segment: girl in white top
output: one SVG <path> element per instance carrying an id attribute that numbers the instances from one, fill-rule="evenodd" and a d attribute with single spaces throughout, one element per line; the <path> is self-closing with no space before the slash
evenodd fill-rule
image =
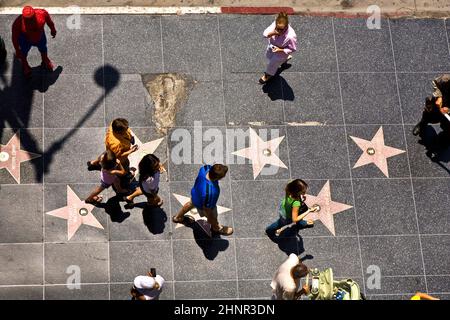
<path id="1" fill-rule="evenodd" d="M 139 186 L 133 194 L 124 197 L 124 200 L 128 203 L 127 206 L 132 208 L 133 204 L 133 199 L 138 196 L 143 195 L 147 196 L 147 202 L 149 206 L 161 206 L 163 203 L 162 199 L 158 196 L 160 176 L 160 173 L 166 171 L 160 162 L 159 158 L 152 154 L 148 154 L 143 157 L 139 164 Z"/>

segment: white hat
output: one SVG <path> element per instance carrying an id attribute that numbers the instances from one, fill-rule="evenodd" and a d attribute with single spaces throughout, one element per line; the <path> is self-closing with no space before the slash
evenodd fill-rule
<path id="1" fill-rule="evenodd" d="M 138 289 L 153 289 L 155 284 L 155 278 L 147 276 L 137 276 L 134 280 L 134 286 Z"/>

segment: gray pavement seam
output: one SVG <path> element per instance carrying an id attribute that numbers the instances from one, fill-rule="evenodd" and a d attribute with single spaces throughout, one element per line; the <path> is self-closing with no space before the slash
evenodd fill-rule
<path id="1" fill-rule="evenodd" d="M 349 172 L 350 178 L 350 183 L 352 191 L 353 208 L 354 212 L 355 223 L 357 236 L 358 248 L 359 258 L 361 270 L 363 285 L 363 289 L 365 295 L 366 292 L 365 275 L 364 271 L 360 238 L 359 231 L 358 220 L 356 208 L 356 201 L 354 189 L 351 164 L 350 159 L 350 155 L 347 130 L 346 122 L 345 118 L 344 105 L 341 82 L 340 75 L 339 61 L 337 49 L 336 38 L 335 26 L 334 22 L 334 18 L 332 18 L 331 21 L 332 22 L 333 38 L 335 53 L 337 71 L 340 100 L 343 123 L 345 138 L 347 155 Z"/>
<path id="2" fill-rule="evenodd" d="M 426 276 L 426 272 L 424 256 L 423 251 L 422 241 L 420 232 L 420 228 L 416 202 L 412 174 L 411 167 L 409 158 L 408 143 L 406 136 L 406 129 L 404 124 L 403 127 L 403 131 L 406 153 L 406 157 L 408 166 L 412 196 L 416 222 L 417 232 L 419 236 L 419 243 L 421 255 L 422 265 L 425 278 L 425 289 L 428 294 L 428 286 Z M 390 19 L 388 19 L 388 23 L 392 54 L 393 56 L 394 68 L 395 72 L 397 69 L 396 62 L 396 58 L 393 41 Z M 398 100 L 400 108 L 400 113 L 403 124 L 404 120 L 400 92 L 400 88 L 398 82 L 398 78 L 397 73 L 395 73 L 396 85 Z"/>

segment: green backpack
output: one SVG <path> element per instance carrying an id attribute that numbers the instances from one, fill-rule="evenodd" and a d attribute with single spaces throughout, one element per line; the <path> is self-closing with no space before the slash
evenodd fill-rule
<path id="1" fill-rule="evenodd" d="M 333 277 L 333 272 L 330 267 L 322 272 L 315 268 L 310 271 L 306 278 L 306 283 L 310 288 L 310 292 L 308 296 L 309 300 L 365 300 L 365 296 L 361 293 L 359 285 L 351 279 L 348 279 L 339 281 L 335 281 Z"/>

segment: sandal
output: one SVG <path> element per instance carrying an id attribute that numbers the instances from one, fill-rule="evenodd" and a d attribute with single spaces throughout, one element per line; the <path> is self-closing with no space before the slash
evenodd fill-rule
<path id="1" fill-rule="evenodd" d="M 229 236 L 233 234 L 233 228 L 226 226 L 220 226 L 219 230 L 211 230 L 215 233 L 225 236 Z"/>
<path id="2" fill-rule="evenodd" d="M 173 216 L 172 218 L 172 222 L 176 224 L 184 224 L 186 223 L 186 219 L 190 221 L 188 222 L 191 223 L 195 222 L 195 219 L 191 216 L 187 215 L 184 215 L 182 220 L 181 221 L 175 220 L 176 216 Z"/>
<path id="3" fill-rule="evenodd" d="M 96 196 L 92 198 L 92 200 L 85 199 L 85 203 L 90 204 L 94 204 L 92 205 L 98 204 L 102 202 L 103 198 L 102 196 Z"/>

